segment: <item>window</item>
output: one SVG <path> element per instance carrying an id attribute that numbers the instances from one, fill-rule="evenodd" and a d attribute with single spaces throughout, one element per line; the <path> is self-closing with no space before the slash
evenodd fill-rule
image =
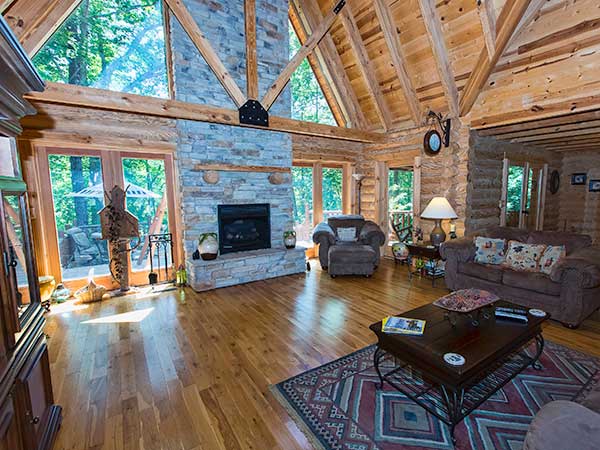
<path id="1" fill-rule="evenodd" d="M 388 172 L 388 214 L 390 222 L 389 226 L 390 236 L 390 240 L 398 241 L 401 237 L 402 240 L 409 235 L 411 230 L 413 219 L 413 183 L 414 173 L 412 169 L 402 168 L 390 168 Z M 400 238 L 396 234 L 400 233 Z"/>
<path id="2" fill-rule="evenodd" d="M 162 9 L 161 0 L 124 0 L 108 2 L 104 0 L 83 0 L 73 12 L 35 56 L 33 60 L 36 67 L 45 80 L 99 88 L 122 92 L 168 98 L 168 89 Z"/>
<path id="3" fill-rule="evenodd" d="M 313 247 L 312 239 L 313 221 L 313 167 L 301 167 L 293 166 L 292 171 L 293 193 L 294 229 L 296 232 L 298 244 L 305 247 Z"/>
<path id="4" fill-rule="evenodd" d="M 292 102 L 291 109 L 291 113 L 293 119 L 313 122 L 331 125 L 337 125 L 334 117 L 307 58 L 305 58 L 292 76 L 290 81 Z M 292 57 L 299 49 L 301 45 L 291 23 L 289 23 L 289 32 L 290 54 Z"/>
<path id="5" fill-rule="evenodd" d="M 329 217 L 341 214 L 343 209 L 342 202 L 342 194 L 343 172 L 341 168 L 329 168 L 325 167 L 323 170 L 323 216 L 325 220 Z"/>

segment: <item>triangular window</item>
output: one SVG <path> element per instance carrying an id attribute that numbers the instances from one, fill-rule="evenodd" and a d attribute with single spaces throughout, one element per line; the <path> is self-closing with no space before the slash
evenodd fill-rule
<path id="1" fill-rule="evenodd" d="M 164 98 L 169 97 L 165 51 L 165 39 L 163 23 L 162 4 L 161 0 L 124 0 L 120 1 L 82 0 L 80 4 L 38 52 L 33 59 L 35 66 L 45 80 Z"/>
<path id="2" fill-rule="evenodd" d="M 306 57 L 293 74 L 290 81 L 291 91 L 291 117 L 294 119 L 332 125 L 337 125 L 332 112 L 309 62 Z M 289 24 L 290 55 L 292 56 L 300 49 L 301 45 L 292 24 Z"/>

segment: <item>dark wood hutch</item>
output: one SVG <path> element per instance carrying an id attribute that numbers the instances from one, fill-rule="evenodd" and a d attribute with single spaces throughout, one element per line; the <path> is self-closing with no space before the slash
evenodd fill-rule
<path id="1" fill-rule="evenodd" d="M 44 309 L 41 305 L 37 271 L 33 251 L 26 185 L 22 178 L 15 137 L 21 133 L 19 119 L 25 115 L 35 114 L 36 110 L 22 98 L 24 93 L 32 91 L 43 91 L 44 85 L 28 57 L 4 20 L 0 16 L 0 300 L 0 450 L 46 450 L 52 447 L 61 419 L 61 408 L 54 403 L 46 337 L 43 330 L 45 324 Z"/>

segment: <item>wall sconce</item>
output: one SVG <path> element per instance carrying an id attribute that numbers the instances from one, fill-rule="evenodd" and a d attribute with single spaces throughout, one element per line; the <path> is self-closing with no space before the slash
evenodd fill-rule
<path id="1" fill-rule="evenodd" d="M 433 128 L 426 133 L 424 137 L 424 151 L 430 155 L 436 155 L 441 151 L 442 144 L 446 147 L 448 147 L 450 142 L 451 118 L 443 119 L 442 113 L 436 113 L 430 110 L 427 115 L 427 122 L 434 125 L 437 125 L 442 132 L 441 134 L 437 129 Z"/>

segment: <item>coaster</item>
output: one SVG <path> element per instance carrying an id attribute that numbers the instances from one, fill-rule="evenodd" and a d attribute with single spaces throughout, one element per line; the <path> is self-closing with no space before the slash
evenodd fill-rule
<path id="1" fill-rule="evenodd" d="M 464 365 L 466 361 L 464 357 L 462 355 L 455 353 L 447 353 L 443 355 L 444 361 L 453 366 L 460 366 Z"/>
<path id="2" fill-rule="evenodd" d="M 536 317 L 545 317 L 546 315 L 545 311 L 538 309 L 530 309 L 529 312 L 532 315 Z"/>

